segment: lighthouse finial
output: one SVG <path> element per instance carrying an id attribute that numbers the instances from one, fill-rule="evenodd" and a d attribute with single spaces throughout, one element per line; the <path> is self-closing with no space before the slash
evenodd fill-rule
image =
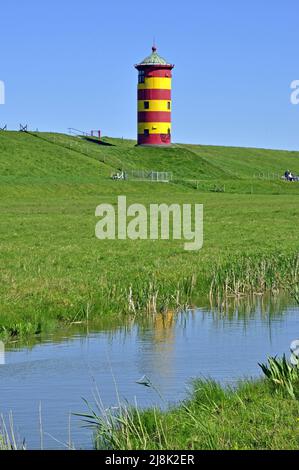
<path id="1" fill-rule="evenodd" d="M 153 39 L 153 44 L 152 49 L 153 53 L 156 52 L 157 49 L 155 41 L 155 36 Z"/>

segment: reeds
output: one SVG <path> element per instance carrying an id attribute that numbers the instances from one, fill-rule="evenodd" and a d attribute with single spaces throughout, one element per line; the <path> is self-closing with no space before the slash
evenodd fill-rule
<path id="1" fill-rule="evenodd" d="M 294 399 L 296 398 L 294 386 L 299 383 L 299 370 L 298 366 L 295 366 L 286 360 L 286 356 L 284 354 L 282 358 L 272 357 L 268 357 L 268 364 L 259 364 L 264 374 L 271 382 L 277 390 L 281 390 L 285 391 Z"/>
<path id="2" fill-rule="evenodd" d="M 179 268 L 177 272 L 167 272 L 147 269 L 137 274 L 128 275 L 126 280 L 115 280 L 115 275 L 102 277 L 93 288 L 77 295 L 76 299 L 72 305 L 60 299 L 53 300 L 50 304 L 41 300 L 39 308 L 29 309 L 28 315 L 18 322 L 14 321 L 18 316 L 8 316 L 0 329 L 0 336 L 8 338 L 18 336 L 28 336 L 45 331 L 49 327 L 54 327 L 58 321 L 66 324 L 83 323 L 90 324 L 102 315 L 129 315 L 133 317 L 137 315 L 153 315 L 170 310 L 177 310 L 184 311 L 195 306 L 200 306 L 204 307 L 209 305 L 220 307 L 229 299 L 238 299 L 244 297 L 260 296 L 267 293 L 276 294 L 284 291 L 289 292 L 299 299 L 299 253 L 286 254 L 272 253 L 262 255 L 256 254 L 250 255 L 240 254 L 229 258 L 220 256 L 217 262 L 207 259 L 203 262 Z"/>
<path id="3" fill-rule="evenodd" d="M 16 433 L 14 428 L 14 424 L 13 417 L 12 413 L 9 413 L 8 420 L 8 425 L 6 422 L 3 414 L 1 414 L 0 419 L 0 450 L 26 450 L 25 440 L 21 441 L 16 437 Z"/>
<path id="4" fill-rule="evenodd" d="M 250 256 L 240 255 L 229 259 L 221 259 L 215 264 L 200 266 L 193 266 L 190 275 L 165 277 L 156 273 L 142 273 L 142 276 L 128 280 L 128 284 L 118 283 L 110 284 L 107 279 L 100 284 L 99 295 L 94 297 L 87 305 L 83 305 L 75 318 L 82 320 L 87 318 L 87 310 L 89 320 L 95 319 L 99 312 L 105 313 L 126 314 L 134 316 L 138 315 L 162 313 L 170 309 L 184 311 L 202 302 L 210 301 L 210 305 L 222 306 L 228 299 L 239 299 L 243 297 L 259 296 L 270 293 L 274 295 L 284 291 L 292 293 L 296 291 L 299 299 L 299 289 L 298 285 L 299 273 L 299 254 L 289 255 L 274 254 L 265 256 L 255 255 Z"/>
<path id="5" fill-rule="evenodd" d="M 260 295 L 269 292 L 277 293 L 281 290 L 287 290 L 298 283 L 299 265 L 299 256 L 297 253 L 292 255 L 268 255 L 240 256 L 218 264 L 214 267 L 210 287 L 210 298 L 222 299 L 229 297 L 238 297 L 250 294 Z"/>
<path id="6" fill-rule="evenodd" d="M 237 298 L 268 293 L 277 294 L 282 291 L 293 291 L 297 289 L 298 299 L 299 260 L 298 253 L 291 255 L 280 255 L 274 254 L 265 256 L 255 255 L 250 256 L 240 255 L 228 260 L 220 260 L 217 264 L 207 265 L 201 269 L 194 267 L 190 275 L 182 277 L 178 281 L 168 278 L 159 278 L 154 274 L 132 281 L 128 288 L 118 288 L 114 285 L 109 297 L 109 301 L 124 312 L 136 314 L 141 313 L 155 313 L 165 311 L 170 308 L 185 310 L 195 304 L 197 298 L 202 299 L 208 295 L 212 303 L 220 304 L 228 298 Z M 105 305 L 109 303 L 107 298 Z"/>
<path id="7" fill-rule="evenodd" d="M 127 450 L 131 450 L 136 448 L 144 450 L 151 448 L 160 449 L 164 449 L 168 447 L 166 428 L 163 426 L 162 413 L 158 408 L 153 408 L 148 416 L 150 420 L 144 420 L 144 412 L 138 406 L 136 400 L 134 405 L 130 405 L 126 402 L 121 402 L 117 388 L 116 387 L 117 402 L 117 406 L 106 408 L 104 406 L 98 390 L 95 396 L 95 410 L 84 398 L 84 401 L 88 409 L 88 413 L 75 413 L 75 415 L 81 417 L 85 427 L 91 428 L 94 433 L 94 446 L 96 450 L 112 449 Z M 146 386 L 153 389 L 157 392 L 160 398 L 162 398 L 156 387 L 147 379 Z M 138 383 L 144 385 L 140 380 Z"/>

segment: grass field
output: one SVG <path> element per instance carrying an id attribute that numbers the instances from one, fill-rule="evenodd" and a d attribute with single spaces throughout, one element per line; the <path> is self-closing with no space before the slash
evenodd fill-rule
<path id="1" fill-rule="evenodd" d="M 280 392 L 275 391 L 272 385 L 265 380 L 253 381 L 243 381 L 235 389 L 225 389 L 216 383 L 209 381 L 202 381 L 196 380 L 193 385 L 193 391 L 189 398 L 180 404 L 164 412 L 156 408 L 145 410 L 123 407 L 117 417 L 106 413 L 103 417 L 95 411 L 86 418 L 95 427 L 95 448 L 100 449 L 107 448 L 115 450 L 259 450 L 269 450 L 298 449 L 299 433 L 299 402 Z"/>
<path id="2" fill-rule="evenodd" d="M 135 142 L 121 139 L 103 139 L 108 145 L 99 145 L 61 134 L 0 132 L 0 208 L 1 214 L 0 237 L 1 248 L 0 259 L 0 328 L 2 335 L 30 334 L 55 328 L 58 322 L 93 320 L 100 315 L 127 313 L 133 308 L 135 313 L 150 310 L 154 298 L 158 309 L 208 301 L 209 296 L 217 297 L 291 287 L 296 284 L 298 273 L 298 246 L 299 184 L 283 182 L 273 174 L 283 174 L 287 168 L 299 174 L 299 152 L 276 151 L 256 149 L 179 145 L 164 149 L 136 147 Z M 185 252 L 180 240 L 144 241 L 100 241 L 95 238 L 95 207 L 102 202 L 116 203 L 117 195 L 126 195 L 129 203 L 136 202 L 148 205 L 155 202 L 204 204 L 204 248 L 198 252 Z M 143 169 L 173 172 L 173 180 L 170 184 L 111 180 L 110 174 L 119 169 Z"/>

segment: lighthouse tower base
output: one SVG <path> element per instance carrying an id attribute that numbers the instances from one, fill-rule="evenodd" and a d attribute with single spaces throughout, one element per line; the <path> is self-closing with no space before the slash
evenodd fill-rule
<path id="1" fill-rule="evenodd" d="M 137 143 L 136 146 L 141 147 L 147 147 L 164 148 L 168 148 L 172 147 L 172 143 L 168 144 L 141 144 Z"/>
<path id="2" fill-rule="evenodd" d="M 169 134 L 138 134 L 138 144 L 136 145 L 149 146 L 159 146 L 161 147 L 166 146 L 170 146 L 171 144 L 171 135 Z"/>

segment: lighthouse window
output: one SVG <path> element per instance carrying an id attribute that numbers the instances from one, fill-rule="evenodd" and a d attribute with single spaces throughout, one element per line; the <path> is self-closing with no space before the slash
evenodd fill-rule
<path id="1" fill-rule="evenodd" d="M 144 83 L 145 81 L 145 72 L 141 70 L 140 72 L 139 70 L 138 82 L 140 83 Z"/>
<path id="2" fill-rule="evenodd" d="M 149 129 L 144 129 L 144 134 L 145 136 L 149 136 Z"/>
<path id="3" fill-rule="evenodd" d="M 172 102 L 168 101 L 167 106 L 168 110 L 172 109 L 171 108 L 171 103 Z"/>
<path id="4" fill-rule="evenodd" d="M 149 109 L 149 101 L 144 101 L 144 109 Z"/>

